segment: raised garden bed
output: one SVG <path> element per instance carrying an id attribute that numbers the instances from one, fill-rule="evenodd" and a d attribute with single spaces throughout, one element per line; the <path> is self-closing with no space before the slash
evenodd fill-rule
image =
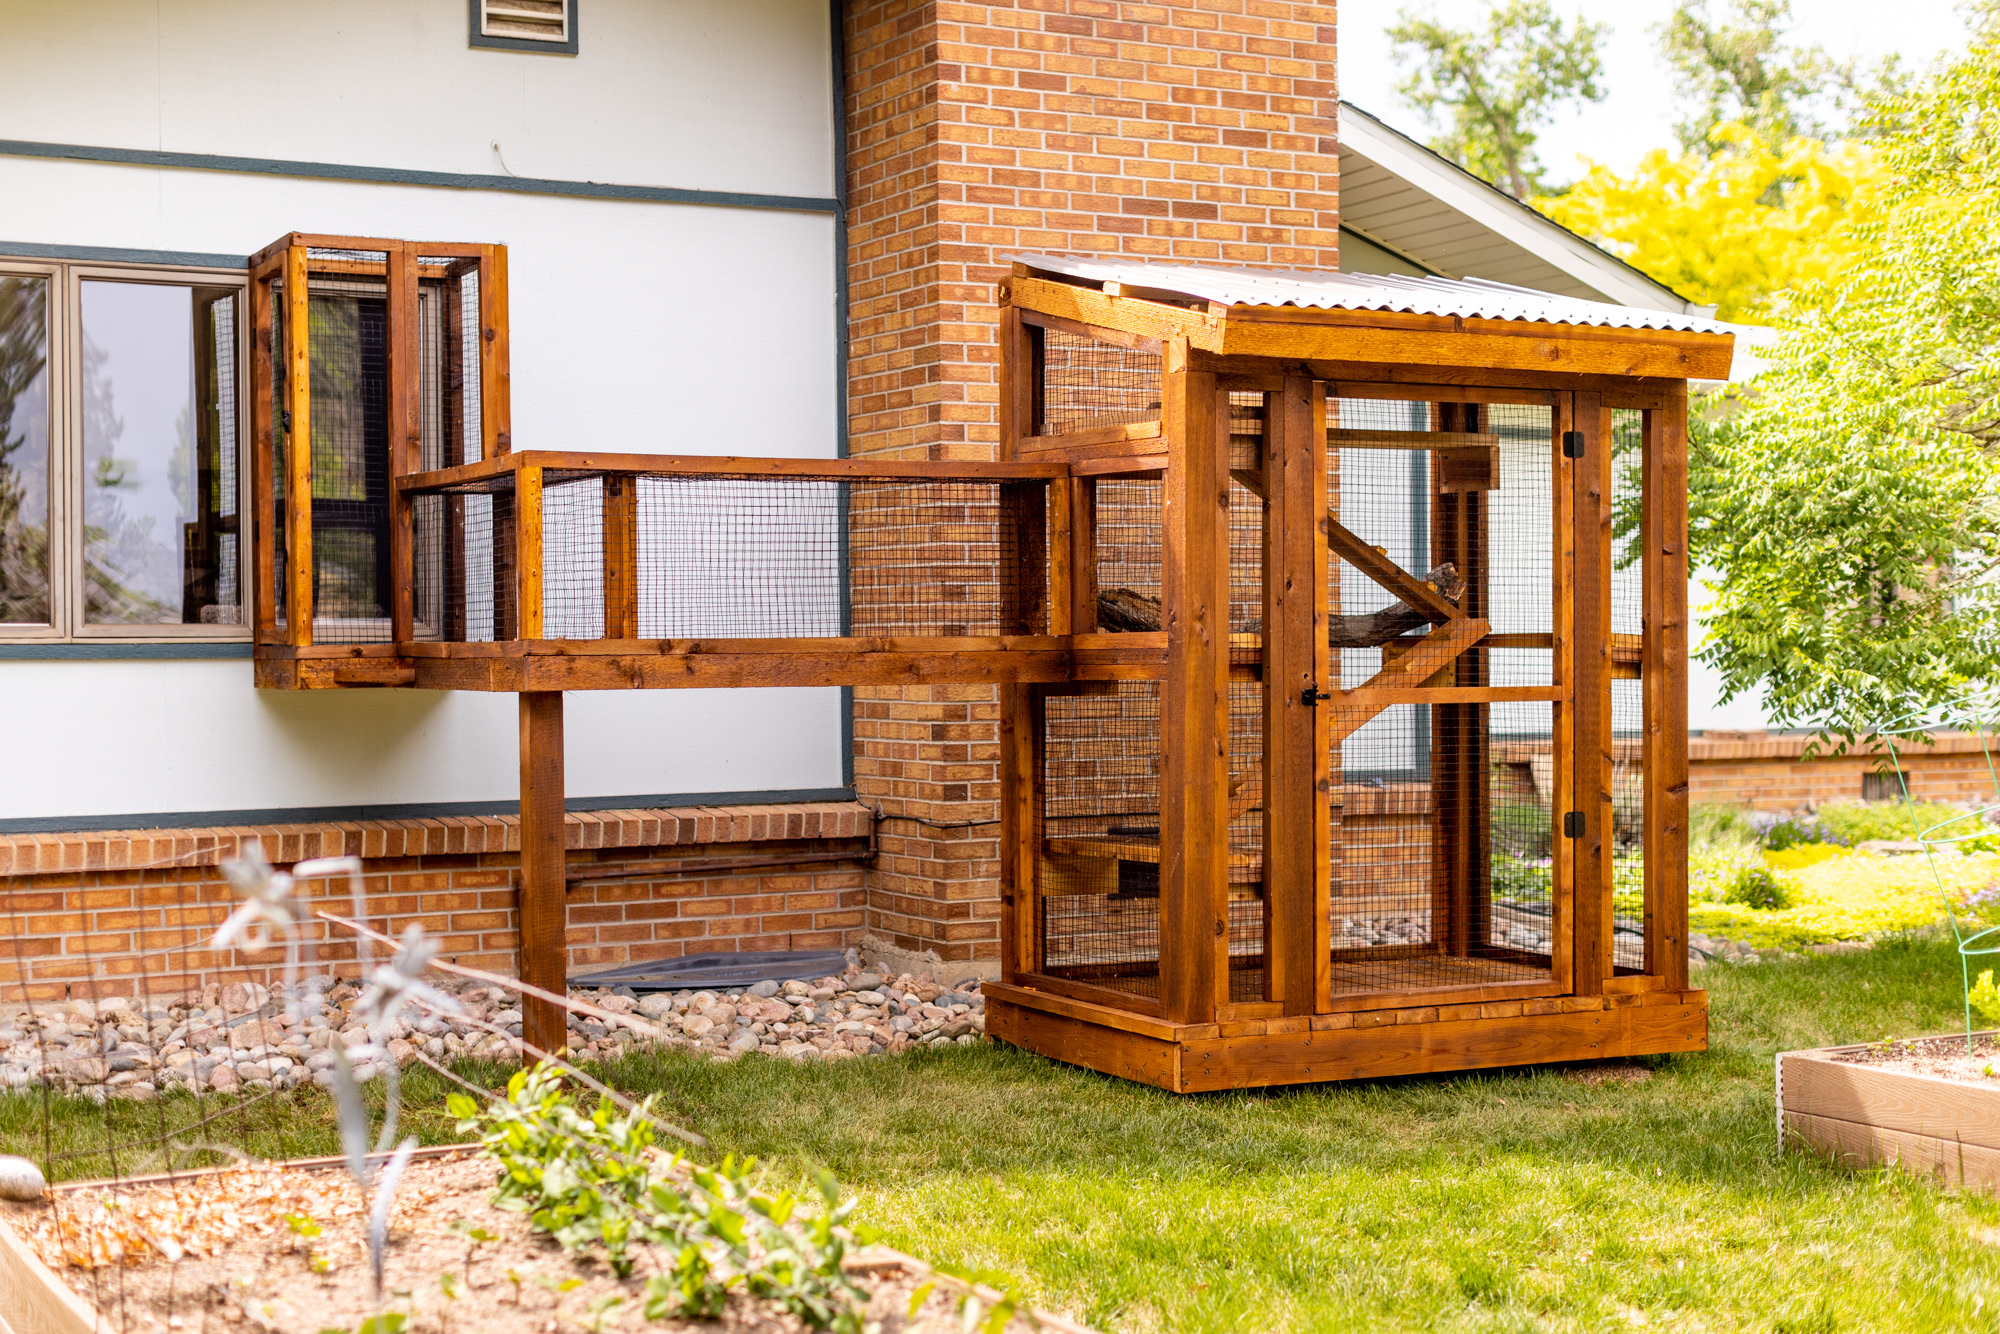
<path id="1" fill-rule="evenodd" d="M 1852 1045 L 1782 1053 L 1777 1058 L 1778 1127 L 1783 1147 L 1812 1149 L 1857 1166 L 1888 1165 L 1939 1180 L 1948 1186 L 1991 1193 L 2000 1189 L 2000 1034 L 1976 1033 L 1970 1055 L 1963 1035 Z"/>
<path id="2" fill-rule="evenodd" d="M 56 1187 L 40 1205 L 8 1205 L 0 1229 L 0 1329 L 17 1334 L 149 1334 L 222 1328 L 303 1334 L 361 1330 L 377 1309 L 371 1298 L 364 1201 L 338 1160 L 316 1159 L 287 1164 L 259 1164 L 159 1178 Z M 372 1326 L 380 1334 L 542 1334 L 573 1330 L 793 1334 L 807 1326 L 769 1303 L 736 1291 L 715 1321 L 646 1317 L 648 1277 L 672 1266 L 671 1255 L 642 1255 L 631 1277 L 620 1279 L 600 1259 L 567 1252 L 523 1215 L 491 1206 L 496 1164 L 474 1146 L 428 1151 L 412 1162 L 397 1193 L 386 1254 L 383 1309 L 403 1319 Z M 844 1268 L 867 1295 L 867 1322 L 887 1334 L 959 1332 L 965 1284 L 883 1246 L 851 1253 Z M 1022 1312 L 1006 1327 L 1089 1333 L 1056 1317 Z M 912 1317 L 911 1298 L 927 1282 L 936 1287 Z M 982 1289 L 989 1312 L 1001 1295 Z"/>

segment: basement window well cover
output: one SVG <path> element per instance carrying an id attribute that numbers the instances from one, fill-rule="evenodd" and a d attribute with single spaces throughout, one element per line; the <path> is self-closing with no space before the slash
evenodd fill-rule
<path id="1" fill-rule="evenodd" d="M 848 962 L 844 951 L 766 951 L 713 953 L 634 963 L 569 978 L 571 987 L 631 988 L 634 992 L 742 988 L 764 981 L 809 980 L 842 974 Z"/>

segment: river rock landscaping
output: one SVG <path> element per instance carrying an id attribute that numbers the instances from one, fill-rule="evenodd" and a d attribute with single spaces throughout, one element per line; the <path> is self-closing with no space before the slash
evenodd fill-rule
<path id="1" fill-rule="evenodd" d="M 276 990 L 248 982 L 209 987 L 200 997 L 173 1002 L 116 997 L 0 1007 L 0 1086 L 22 1088 L 45 1083 L 92 1097 L 148 1098 L 173 1088 L 226 1094 L 331 1082 L 332 1046 L 359 1047 L 371 1034 L 352 1014 L 361 989 L 353 980 L 318 973 Z M 681 1049 L 724 1060 L 755 1053 L 797 1060 L 834 1060 L 940 1044 L 971 1045 L 984 1034 L 984 999 L 975 980 L 945 988 L 925 974 L 893 976 L 852 967 L 841 975 L 726 990 L 636 994 L 623 988 L 572 993 L 585 1006 L 570 1015 L 571 1055 L 579 1061 L 607 1060 L 647 1049 Z M 516 991 L 494 984 L 439 978 L 461 1012 L 392 1020 L 372 1033 L 382 1051 L 404 1066 L 423 1060 L 514 1059 L 523 1021 Z M 364 1059 L 355 1070 L 364 1081 L 379 1073 L 379 1065 Z"/>

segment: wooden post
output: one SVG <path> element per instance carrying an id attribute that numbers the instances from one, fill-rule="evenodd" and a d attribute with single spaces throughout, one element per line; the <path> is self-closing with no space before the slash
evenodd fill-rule
<path id="1" fill-rule="evenodd" d="M 254 369 L 251 380 L 252 498 L 247 529 L 255 542 L 252 550 L 253 634 L 257 644 L 276 644 L 276 516 L 274 455 L 275 436 L 272 392 L 275 362 L 272 345 L 272 280 L 276 268 L 254 272 L 250 286 L 251 356 Z"/>
<path id="2" fill-rule="evenodd" d="M 1017 684 L 1001 685 L 1001 822 L 1002 980 L 1013 982 L 1023 973 L 1036 971 L 1040 953 L 1036 905 L 1039 853 L 1041 844 L 1039 780 L 1043 714 L 1034 688 Z"/>
<path id="3" fill-rule="evenodd" d="M 1664 977 L 1668 990 L 1686 989 L 1688 896 L 1687 601 L 1688 590 L 1686 397 L 1683 383 L 1670 406 L 1646 411 L 1643 417 L 1642 574 L 1645 615 L 1642 690 L 1644 698 L 1644 863 L 1646 916 L 1646 974 Z"/>
<path id="4" fill-rule="evenodd" d="M 518 974 L 523 981 L 558 995 L 567 993 L 563 699 L 561 692 L 523 692 L 519 697 L 521 871 L 518 910 L 520 933 Z M 566 1014 L 555 1002 L 523 997 L 524 1039 L 546 1050 L 559 1051 L 567 1044 Z"/>
<path id="5" fill-rule="evenodd" d="M 484 246 L 480 260 L 479 302 L 481 333 L 480 375 L 481 379 L 482 458 L 491 458 L 511 452 L 510 343 L 508 323 L 508 286 L 506 246 Z"/>
<path id="6" fill-rule="evenodd" d="M 289 644 L 309 647 L 313 642 L 315 587 L 312 535 L 313 480 L 310 417 L 309 288 L 306 246 L 297 242 L 287 248 L 285 260 L 285 401 L 287 446 L 286 513 L 287 566 L 287 623 Z"/>
<path id="7" fill-rule="evenodd" d="M 1306 699 L 1331 686 L 1325 605 L 1328 585 L 1325 394 L 1322 384 L 1300 376 L 1289 376 L 1282 391 L 1265 395 L 1263 591 L 1264 863 L 1266 999 L 1280 1003 L 1286 1015 L 1314 1014 L 1331 983 L 1330 896 L 1329 746 L 1323 717 L 1331 712 Z"/>
<path id="8" fill-rule="evenodd" d="M 541 467 L 529 466 L 516 469 L 513 514 L 515 553 L 515 637 L 524 641 L 545 638 L 543 586 L 543 481 Z"/>
<path id="9" fill-rule="evenodd" d="M 1488 706 L 1474 702 L 1432 706 L 1431 752 L 1435 881 L 1434 922 L 1444 922 L 1440 943 L 1450 955 L 1462 957 L 1488 942 L 1487 865 L 1490 854 L 1488 820 Z M 1443 454 L 1431 454 L 1430 564 L 1453 563 L 1466 583 L 1458 605 L 1466 616 L 1483 619 L 1489 615 L 1487 503 L 1484 492 L 1457 486 L 1448 490 L 1441 476 Z M 1474 648 L 1461 653 L 1435 684 L 1468 687 L 1487 685 L 1487 650 Z M 1475 432 L 1481 429 L 1479 404 L 1441 403 L 1433 409 L 1437 430 Z"/>
<path id="10" fill-rule="evenodd" d="M 1553 983 L 1566 991 L 1572 988 L 1575 971 L 1575 864 L 1564 831 L 1564 815 L 1575 807 L 1574 793 L 1576 694 L 1574 585 L 1578 537 L 1574 516 L 1574 465 L 1565 455 L 1562 440 L 1575 423 L 1573 394 L 1557 393 L 1550 396 L 1551 421 L 1550 454 L 1553 570 L 1551 589 L 1552 678 L 1565 694 L 1551 709 L 1552 770 L 1550 832 L 1553 851 L 1551 870 L 1551 968 Z"/>
<path id="11" fill-rule="evenodd" d="M 386 250 L 386 337 L 388 354 L 387 407 L 389 446 L 390 596 L 391 640 L 399 645 L 414 638 L 414 564 L 413 499 L 393 486 L 394 478 L 421 471 L 421 381 L 416 256 L 400 243 L 391 243 Z"/>
<path id="12" fill-rule="evenodd" d="M 1578 995 L 1601 995 L 1612 970 L 1612 890 L 1613 744 L 1610 699 L 1611 573 L 1612 555 L 1612 413 L 1597 393 L 1575 394 L 1575 429 L 1582 434 L 1582 456 L 1572 464 L 1575 541 L 1574 584 L 1574 796 L 1571 812 L 1582 821 L 1581 835 L 1567 839 L 1574 867 L 1575 944 L 1573 990 Z"/>
<path id="13" fill-rule="evenodd" d="M 1212 1023 L 1228 987 L 1228 562 L 1228 412 L 1214 372 L 1190 370 L 1187 341 L 1177 337 L 1166 346 L 1162 422 L 1170 456 L 1163 489 L 1162 622 L 1168 636 L 1168 662 L 1162 689 L 1161 864 L 1160 921 L 1162 996 L 1167 1019 L 1182 1023 Z"/>
<path id="14" fill-rule="evenodd" d="M 638 477 L 626 474 L 608 474 L 604 477 L 602 498 L 604 639 L 635 639 L 639 637 L 638 594 L 637 516 Z"/>

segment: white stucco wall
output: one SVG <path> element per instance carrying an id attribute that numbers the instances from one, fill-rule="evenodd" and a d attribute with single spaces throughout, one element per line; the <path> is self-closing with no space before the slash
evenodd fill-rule
<path id="1" fill-rule="evenodd" d="M 827 197 L 835 185 L 828 10 L 821 0 L 582 0 L 577 57 L 468 49 L 464 0 L 190 0 L 56 5 L 0 0 L 0 138 L 481 174 L 510 171 L 554 179 Z M 291 230 L 508 244 L 515 448 L 832 456 L 837 444 L 836 226 L 830 215 L 350 182 L 0 156 L 0 243 L 242 255 Z M 247 661 L 0 661 L 10 741 L 0 768 L 0 820 L 494 801 L 516 794 L 514 697 L 395 692 L 258 693 Z M 569 700 L 568 787 L 572 798 L 834 788 L 843 780 L 838 690 L 572 693 Z"/>

